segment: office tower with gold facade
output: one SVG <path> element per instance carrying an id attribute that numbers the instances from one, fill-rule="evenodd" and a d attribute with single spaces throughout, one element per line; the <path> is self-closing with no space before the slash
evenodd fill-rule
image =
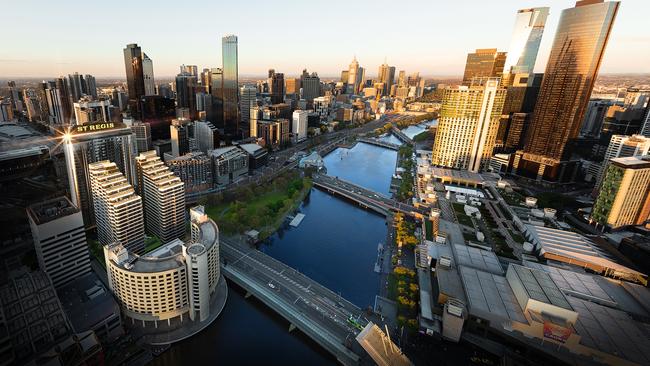
<path id="1" fill-rule="evenodd" d="M 523 151 L 518 152 L 513 164 L 518 174 L 539 181 L 558 182 L 567 182 L 573 180 L 579 162 L 571 159 L 571 147 L 577 137 L 593 87 L 619 5 L 617 1 L 604 2 L 600 0 L 583 0 L 577 2 L 575 7 L 566 9 L 562 12 L 527 136 Z"/>
<path id="2" fill-rule="evenodd" d="M 463 79 L 463 85 L 469 85 L 474 77 L 501 77 L 506 59 L 506 52 L 498 52 L 497 49 L 476 49 L 476 51 L 468 54 Z"/>

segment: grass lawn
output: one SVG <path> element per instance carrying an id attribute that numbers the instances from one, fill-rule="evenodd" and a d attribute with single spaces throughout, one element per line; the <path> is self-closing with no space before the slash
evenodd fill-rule
<path id="1" fill-rule="evenodd" d="M 229 234 L 241 233 L 250 229 L 254 229 L 260 231 L 260 240 L 270 236 L 282 223 L 286 215 L 291 211 L 297 208 L 312 187 L 311 179 L 297 177 L 283 185 L 271 184 L 256 188 L 257 192 L 233 201 L 224 202 L 211 206 L 206 204 L 206 214 L 217 223 L 222 231 Z"/>
<path id="2" fill-rule="evenodd" d="M 465 214 L 464 207 L 464 205 L 459 203 L 454 202 L 452 204 L 458 220 L 460 224 L 467 225 L 465 226 L 473 227 L 473 224 L 471 218 Z"/>
<path id="3" fill-rule="evenodd" d="M 433 236 L 432 238 L 433 232 L 433 226 L 431 221 L 427 219 L 425 221 L 425 229 L 426 231 L 425 236 L 426 240 L 430 240 L 429 241 L 433 240 Z"/>
<path id="4" fill-rule="evenodd" d="M 89 250 L 92 256 L 98 261 L 101 266 L 105 268 L 106 264 L 105 263 L 103 248 L 99 241 L 95 240 L 88 240 L 88 244 Z"/>
<path id="5" fill-rule="evenodd" d="M 148 253 L 156 249 L 162 245 L 161 241 L 158 237 L 154 236 L 150 236 L 145 239 L 145 253 Z"/>
<path id="6" fill-rule="evenodd" d="M 513 191 L 514 192 L 507 192 L 503 189 L 499 189 L 499 192 L 504 199 L 509 205 L 514 206 L 521 206 L 523 201 L 525 200 L 525 197 L 518 193 Z"/>
<path id="7" fill-rule="evenodd" d="M 387 290 L 388 298 L 392 300 L 396 300 L 397 296 L 397 285 L 398 281 L 397 277 L 394 273 L 390 273 L 388 276 L 388 286 Z"/>

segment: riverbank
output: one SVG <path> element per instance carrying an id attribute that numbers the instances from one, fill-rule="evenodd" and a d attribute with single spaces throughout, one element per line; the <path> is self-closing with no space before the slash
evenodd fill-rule
<path id="1" fill-rule="evenodd" d="M 297 209 L 310 191 L 313 183 L 310 178 L 301 176 L 298 171 L 290 171 L 278 177 L 272 182 L 252 188 L 245 188 L 235 193 L 233 197 L 225 197 L 218 195 L 208 197 L 204 203 L 207 215 L 214 220 L 225 234 L 232 235 L 239 234 L 252 229 L 259 231 L 259 239 L 263 240 L 274 234 L 284 221 L 287 215 Z"/>

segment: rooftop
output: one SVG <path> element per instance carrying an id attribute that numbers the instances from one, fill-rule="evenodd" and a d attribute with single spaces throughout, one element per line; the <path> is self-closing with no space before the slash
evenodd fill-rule
<path id="1" fill-rule="evenodd" d="M 485 317 L 489 319 L 495 316 L 527 324 L 528 322 L 522 311 L 506 278 L 501 275 L 497 275 L 483 271 L 463 266 L 459 266 L 459 270 L 467 296 L 470 313 L 480 312 Z"/>
<path id="2" fill-rule="evenodd" d="M 119 306 L 111 294 L 104 286 L 95 273 L 92 272 L 78 278 L 57 290 L 62 305 L 71 322 L 73 327 L 76 332 L 81 332 L 92 329 L 95 325 L 102 322 L 107 319 L 115 316 L 119 317 L 120 310 Z"/>
<path id="3" fill-rule="evenodd" d="M 41 225 L 59 218 L 73 214 L 79 211 L 66 196 L 59 197 L 42 202 L 34 204 L 28 207 L 27 212 L 29 216 L 37 225 Z"/>
<path id="4" fill-rule="evenodd" d="M 585 267 L 597 272 L 603 272 L 605 275 L 616 278 L 622 278 L 636 282 L 647 284 L 647 275 L 634 270 L 613 261 L 606 253 L 585 237 L 579 234 L 573 232 L 531 225 L 526 225 L 526 235 L 536 246 L 540 250 L 540 254 L 548 259 L 553 259 Z"/>
<path id="5" fill-rule="evenodd" d="M 563 293 L 547 272 L 526 267 L 520 265 L 510 264 L 508 271 L 509 276 L 512 270 L 518 280 L 526 292 L 528 298 L 569 310 L 573 310 Z"/>
<path id="6" fill-rule="evenodd" d="M 465 266 L 489 272 L 494 274 L 498 274 L 502 275 L 504 272 L 495 253 L 493 252 L 463 245 L 455 244 L 455 248 L 456 259 L 459 266 Z"/>
<path id="7" fill-rule="evenodd" d="M 610 160 L 613 164 L 621 167 L 635 169 L 650 168 L 650 156 L 645 156 L 641 157 L 637 156 L 631 156 L 629 157 L 614 158 Z"/>

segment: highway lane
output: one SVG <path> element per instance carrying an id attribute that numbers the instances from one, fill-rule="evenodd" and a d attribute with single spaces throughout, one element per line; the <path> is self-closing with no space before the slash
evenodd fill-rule
<path id="1" fill-rule="evenodd" d="M 354 336 L 359 332 L 347 320 L 351 315 L 356 319 L 363 312 L 357 307 L 311 279 L 297 271 L 255 249 L 245 247 L 222 239 L 222 256 L 226 259 L 225 266 L 236 266 L 240 271 L 256 279 L 262 285 L 276 292 L 278 296 L 284 299 L 286 303 L 296 308 L 326 329 L 343 342 L 348 336 Z"/>

